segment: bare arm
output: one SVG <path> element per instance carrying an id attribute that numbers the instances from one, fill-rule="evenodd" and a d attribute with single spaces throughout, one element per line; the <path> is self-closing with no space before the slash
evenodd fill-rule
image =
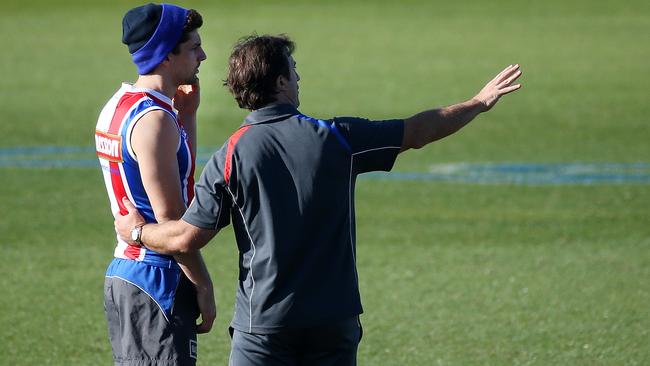
<path id="1" fill-rule="evenodd" d="M 190 224 L 183 220 L 172 220 L 157 224 L 146 224 L 143 218 L 131 202 L 127 198 L 123 198 L 123 202 L 129 213 L 123 216 L 117 215 L 114 223 L 117 234 L 125 241 L 132 245 L 140 246 L 131 239 L 131 232 L 135 226 L 142 226 L 141 243 L 146 247 L 162 254 L 173 255 L 187 253 L 197 251 L 208 243 L 216 234 L 216 230 L 203 229 Z"/>
<path id="2" fill-rule="evenodd" d="M 133 130 L 132 145 L 138 158 L 143 183 L 158 222 L 166 225 L 147 225 L 143 230 L 143 243 L 150 249 L 162 254 L 173 255 L 188 253 L 196 251 L 202 247 L 215 235 L 217 231 L 200 229 L 183 221 L 177 221 L 182 215 L 186 209 L 181 196 L 180 179 L 176 157 L 176 151 L 178 136 L 170 116 L 161 111 L 148 112 Z M 119 232 L 123 238 L 130 238 L 130 232 L 136 224 L 144 223 L 144 219 L 139 215 L 133 205 L 129 201 L 129 206 L 133 208 L 134 213 L 123 217 L 117 217 L 116 222 L 123 230 Z"/>
<path id="3" fill-rule="evenodd" d="M 401 152 L 413 148 L 418 149 L 432 142 L 453 134 L 474 119 L 478 114 L 490 110 L 503 95 L 510 93 L 520 88 L 520 84 L 511 84 L 522 75 L 518 65 L 510 65 L 484 86 L 482 90 L 474 97 L 467 101 L 449 106 L 425 111 L 404 120 L 404 134 Z"/>
<path id="4" fill-rule="evenodd" d="M 179 170 L 176 157 L 179 135 L 172 117 L 162 111 L 153 111 L 144 115 L 134 128 L 131 140 L 131 144 L 137 157 L 142 181 L 156 218 L 159 223 L 180 218 L 186 208 L 181 193 Z M 213 284 L 199 250 L 176 255 L 175 257 L 182 270 L 197 289 L 197 297 L 202 316 L 202 322 L 196 330 L 201 333 L 209 331 L 216 316 L 216 306 L 214 301 Z"/>
<path id="5" fill-rule="evenodd" d="M 209 332 L 216 317 L 216 305 L 214 297 L 214 291 L 212 282 L 207 268 L 200 251 L 196 251 L 183 254 L 179 254 L 175 256 L 177 262 L 190 281 L 195 285 L 197 292 L 197 301 L 201 314 L 202 321 L 197 327 L 197 333 L 205 333 Z"/>
<path id="6" fill-rule="evenodd" d="M 162 110 L 155 110 L 144 115 L 135 126 L 131 138 L 131 145 L 136 156 L 143 185 L 153 209 L 157 221 L 162 222 L 179 218 L 184 213 L 185 209 L 181 191 L 179 170 L 176 155 L 178 144 L 179 134 L 172 117 Z"/>

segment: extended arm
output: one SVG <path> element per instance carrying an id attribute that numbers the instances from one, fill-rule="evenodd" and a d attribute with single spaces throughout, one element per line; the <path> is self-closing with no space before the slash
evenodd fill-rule
<path id="1" fill-rule="evenodd" d="M 148 248 L 162 254 L 175 255 L 190 253 L 199 250 L 215 235 L 217 231 L 200 229 L 183 221 L 173 221 L 179 219 L 186 210 L 181 193 L 179 170 L 176 157 L 176 151 L 179 136 L 172 118 L 164 111 L 153 111 L 146 114 L 134 129 L 131 143 L 138 159 L 143 183 L 158 223 L 167 223 L 153 229 L 148 225 L 143 230 L 143 241 Z M 200 97 L 198 85 L 181 85 L 174 98 L 174 106 L 178 111 L 179 119 L 183 120 L 184 126 L 194 151 L 196 138 L 196 113 Z M 116 222 L 131 226 L 125 228 L 123 238 L 130 238 L 130 230 L 137 224 L 145 222 L 129 201 L 133 214 L 117 218 Z"/>
<path id="2" fill-rule="evenodd" d="M 127 198 L 123 198 L 123 202 L 129 213 L 123 216 L 117 215 L 114 223 L 116 231 L 122 239 L 132 245 L 140 245 L 131 240 L 131 232 L 134 227 L 138 226 L 142 226 L 141 242 L 146 247 L 162 254 L 173 255 L 195 252 L 207 244 L 216 234 L 216 230 L 203 229 L 190 224 L 183 220 L 172 220 L 157 224 L 145 224 L 144 220 L 132 203 Z"/>
<path id="3" fill-rule="evenodd" d="M 480 113 L 490 110 L 503 95 L 510 93 L 520 88 L 520 84 L 513 85 L 514 81 L 518 79 L 521 74 L 518 65 L 510 65 L 484 86 L 482 90 L 474 97 L 467 101 L 449 106 L 425 111 L 404 120 L 404 134 L 401 152 L 413 148 L 418 149 L 432 142 L 453 134 L 471 121 Z"/>

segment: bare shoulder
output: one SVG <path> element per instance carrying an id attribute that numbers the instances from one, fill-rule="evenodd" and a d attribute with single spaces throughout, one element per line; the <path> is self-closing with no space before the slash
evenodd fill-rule
<path id="1" fill-rule="evenodd" d="M 168 147 L 175 152 L 178 142 L 179 136 L 179 132 L 175 122 L 171 115 L 165 111 L 161 110 L 154 110 L 147 113 L 140 118 L 135 125 L 131 137 L 131 144 L 136 154 L 139 155 L 138 152 L 157 150 L 160 148 Z"/>
<path id="2" fill-rule="evenodd" d="M 177 130 L 176 123 L 170 114 L 163 110 L 157 109 L 148 112 L 143 115 L 137 122 L 134 128 L 138 128 L 147 130 L 154 129 L 168 130 L 178 132 Z"/>

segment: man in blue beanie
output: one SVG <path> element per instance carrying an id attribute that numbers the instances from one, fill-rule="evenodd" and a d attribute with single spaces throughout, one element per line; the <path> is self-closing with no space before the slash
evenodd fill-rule
<path id="1" fill-rule="evenodd" d="M 147 4 L 127 11 L 123 19 L 123 43 L 127 46 L 140 76 L 134 84 L 124 83 L 103 108 L 98 120 L 95 134 L 96 148 L 113 214 L 127 213 L 121 198 L 128 197 L 148 223 L 159 223 L 180 218 L 193 198 L 196 143 L 196 114 L 200 99 L 199 83 L 197 75 L 201 62 L 206 59 L 197 30 L 203 22 L 199 12 L 168 4 Z M 110 339 L 116 365 L 195 365 L 197 356 L 197 333 L 209 332 L 217 315 L 211 279 L 199 251 L 172 256 L 144 248 L 131 246 L 118 237 L 113 259 L 106 272 L 104 301 Z M 202 323 L 196 325 L 200 314 Z"/>

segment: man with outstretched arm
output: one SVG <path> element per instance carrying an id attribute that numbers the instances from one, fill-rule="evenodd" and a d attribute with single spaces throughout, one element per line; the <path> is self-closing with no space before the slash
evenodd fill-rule
<path id="1" fill-rule="evenodd" d="M 248 36 L 239 42 L 230 56 L 227 85 L 240 106 L 251 111 L 242 125 L 213 156 L 206 166 L 196 187 L 196 196 L 182 219 L 161 224 L 146 224 L 128 201 L 123 201 L 130 214 L 116 218 L 116 231 L 126 240 L 135 241 L 164 254 L 190 253 L 206 245 L 217 232 L 232 221 L 239 251 L 239 281 L 234 316 L 231 324 L 232 340 L 231 365 L 355 365 L 357 348 L 362 332 L 359 316 L 362 312 L 356 266 L 354 196 L 356 176 L 365 172 L 391 169 L 398 154 L 412 148 L 420 148 L 457 131 L 478 115 L 491 109 L 502 96 L 518 89 L 521 85 L 513 83 L 522 75 L 518 65 L 507 66 L 475 96 L 466 102 L 422 112 L 405 119 L 378 121 L 346 117 L 322 120 L 299 113 L 298 75 L 293 57 L 294 43 L 286 36 Z"/>
<path id="2" fill-rule="evenodd" d="M 98 120 L 95 133 L 96 146 L 112 210 L 116 215 L 127 213 L 121 198 L 127 198 L 136 204 L 134 210 L 141 215 L 144 223 L 160 223 L 181 218 L 194 194 L 194 172 L 196 140 L 196 113 L 201 99 L 197 74 L 200 63 L 206 59 L 198 32 L 203 22 L 199 12 L 168 4 L 148 4 L 129 10 L 123 18 L 123 43 L 127 45 L 140 76 L 134 84 L 124 83 L 103 108 Z M 115 365 L 195 365 L 197 357 L 197 334 L 210 331 L 216 315 L 216 309 L 211 279 L 199 251 L 169 254 L 141 247 L 135 247 L 118 238 L 113 259 L 106 272 L 104 304 Z M 197 319 L 200 314 L 201 322 L 197 327 Z"/>

